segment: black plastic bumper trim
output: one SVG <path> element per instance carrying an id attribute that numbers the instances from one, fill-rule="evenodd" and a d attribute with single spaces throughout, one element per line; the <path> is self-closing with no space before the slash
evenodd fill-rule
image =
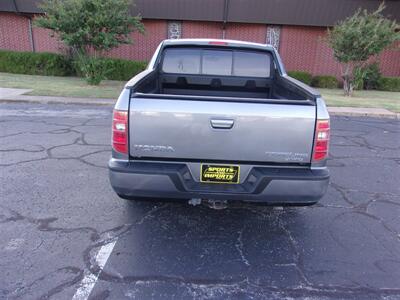
<path id="1" fill-rule="evenodd" d="M 312 170 L 308 168 L 277 168 L 276 166 L 270 167 L 255 167 L 249 172 L 248 176 L 244 182 L 240 184 L 234 185 L 218 184 L 220 185 L 203 183 L 194 181 L 190 173 L 189 169 L 185 163 L 170 163 L 148 162 L 127 162 L 110 160 L 109 165 L 109 169 L 114 172 L 138 174 L 161 175 L 169 176 L 177 190 L 184 192 L 201 192 L 224 193 L 247 194 L 259 194 L 265 189 L 272 180 L 289 180 L 312 181 L 323 181 L 329 179 L 329 171 L 325 169 Z M 248 179 L 253 178 L 253 180 Z"/>

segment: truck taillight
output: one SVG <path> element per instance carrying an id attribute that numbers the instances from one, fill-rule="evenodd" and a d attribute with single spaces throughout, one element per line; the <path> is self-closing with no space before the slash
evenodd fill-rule
<path id="1" fill-rule="evenodd" d="M 313 161 L 319 161 L 324 159 L 327 158 L 329 148 L 330 130 L 330 124 L 329 120 L 317 120 L 315 132 L 315 139 L 313 153 Z"/>
<path id="2" fill-rule="evenodd" d="M 113 113 L 112 132 L 112 146 L 115 151 L 126 154 L 128 153 L 128 141 L 127 137 L 128 123 L 127 125 L 128 116 L 127 111 L 116 110 L 115 109 Z"/>

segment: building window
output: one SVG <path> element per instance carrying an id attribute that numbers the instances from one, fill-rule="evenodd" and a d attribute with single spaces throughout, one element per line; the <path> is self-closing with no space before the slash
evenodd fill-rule
<path id="1" fill-rule="evenodd" d="M 177 39 L 181 38 L 181 34 L 182 32 L 181 28 L 182 26 L 181 22 L 175 21 L 171 21 L 169 22 L 168 23 L 168 39 Z"/>
<path id="2" fill-rule="evenodd" d="M 271 45 L 278 51 L 279 51 L 279 47 L 280 37 L 281 27 L 279 26 L 268 26 L 267 31 L 267 37 L 266 42 Z"/>

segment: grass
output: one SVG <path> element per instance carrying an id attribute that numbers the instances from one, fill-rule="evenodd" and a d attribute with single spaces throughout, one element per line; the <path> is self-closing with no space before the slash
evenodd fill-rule
<path id="1" fill-rule="evenodd" d="M 98 86 L 92 86 L 87 84 L 84 79 L 73 77 L 40 76 L 32 75 L 25 75 L 4 73 L 0 73 L 0 87 L 19 88 L 31 89 L 34 90 L 28 94 L 33 95 L 63 96 L 74 97 L 113 98 L 117 98 L 125 82 L 119 81 L 104 81 Z M 353 97 L 344 97 L 342 89 L 319 89 L 328 106 L 351 107 L 384 108 L 396 112 L 400 112 L 400 92 L 371 91 L 354 91 Z"/>
<path id="2" fill-rule="evenodd" d="M 317 89 L 320 91 L 328 106 L 347 107 L 354 107 L 377 108 L 384 108 L 394 112 L 400 112 L 400 92 L 390 92 L 370 90 L 371 91 L 354 91 L 352 97 L 344 97 L 342 89 Z"/>
<path id="3" fill-rule="evenodd" d="M 114 99 L 117 98 L 125 83 L 121 81 L 113 81 L 105 80 L 98 86 L 94 86 L 88 85 L 84 79 L 75 77 L 67 77 L 45 76 L 0 73 L 0 87 L 7 88 L 17 88 L 32 89 L 32 91 L 26 95 L 64 96 L 71 97 L 82 97 L 105 98 L 110 98 Z"/>

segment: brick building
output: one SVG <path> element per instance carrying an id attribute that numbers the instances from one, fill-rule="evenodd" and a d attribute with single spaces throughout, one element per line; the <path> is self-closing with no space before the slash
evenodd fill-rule
<path id="1" fill-rule="evenodd" d="M 135 0 L 136 6 L 131 8 L 132 14 L 141 14 L 146 30 L 146 35 L 132 33 L 134 44 L 121 46 L 109 52 L 107 56 L 136 60 L 148 60 L 161 40 L 168 38 L 225 38 L 272 44 L 278 49 L 288 70 L 300 70 L 309 72 L 315 75 L 340 75 L 340 67 L 334 60 L 332 51 L 324 40 L 328 28 L 340 20 L 352 14 L 359 8 L 376 9 L 380 0 L 230 0 Z M 0 49 L 20 51 L 53 52 L 63 52 L 63 44 L 50 35 L 50 31 L 32 26 L 32 21 L 37 14 L 44 13 L 36 6 L 41 0 L 0 0 Z M 397 44 L 395 49 L 385 50 L 378 58 L 382 73 L 386 76 L 400 76 L 400 48 Z M 400 21 L 400 1 L 386 0 L 386 14 L 390 18 Z"/>

